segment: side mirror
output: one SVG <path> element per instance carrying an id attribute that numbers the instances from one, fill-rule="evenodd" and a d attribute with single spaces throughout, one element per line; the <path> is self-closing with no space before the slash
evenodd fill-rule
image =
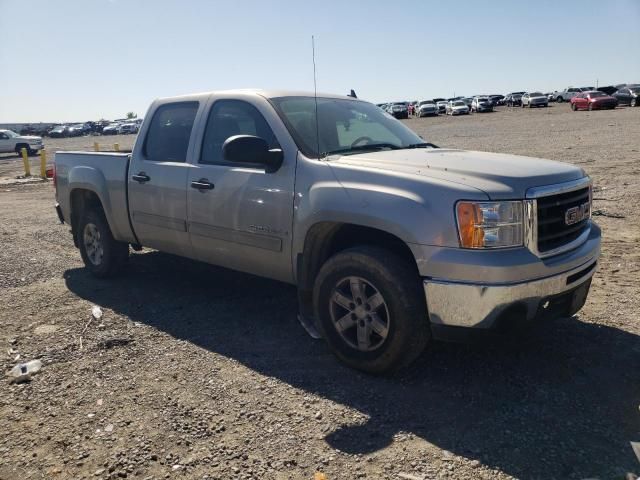
<path id="1" fill-rule="evenodd" d="M 224 143 L 222 149 L 223 157 L 226 161 L 241 163 L 255 163 L 264 165 L 266 173 L 273 173 L 277 171 L 282 164 L 284 156 L 281 149 L 269 149 L 267 142 L 262 138 L 250 135 L 235 135 L 227 139 Z"/>

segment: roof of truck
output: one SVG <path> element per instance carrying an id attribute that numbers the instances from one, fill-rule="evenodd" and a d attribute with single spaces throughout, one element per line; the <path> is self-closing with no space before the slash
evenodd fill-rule
<path id="1" fill-rule="evenodd" d="M 180 100 L 194 100 L 208 97 L 213 94 L 226 95 L 258 95 L 267 98 L 272 98 L 292 96 L 301 97 L 313 97 L 315 92 L 309 91 L 281 90 L 251 89 L 233 89 L 229 90 L 224 90 L 203 92 L 178 96 L 157 98 L 157 100 L 162 102 Z M 359 100 L 356 98 L 345 95 L 340 95 L 318 92 L 316 97 L 323 98 L 331 98 L 342 99 Z"/>

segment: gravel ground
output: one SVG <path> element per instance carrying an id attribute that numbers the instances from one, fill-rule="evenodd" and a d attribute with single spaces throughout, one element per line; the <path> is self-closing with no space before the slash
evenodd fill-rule
<path id="1" fill-rule="evenodd" d="M 320 471 L 329 479 L 439 479 L 443 478 L 620 479 L 639 469 L 629 441 L 640 441 L 640 308 L 640 220 L 635 212 L 640 200 L 640 109 L 573 113 L 566 104 L 538 110 L 509 109 L 461 118 L 440 117 L 407 120 L 407 124 L 429 141 L 445 146 L 540 156 L 580 164 L 596 181 L 594 214 L 604 231 L 602 256 L 586 307 L 576 316 L 542 324 L 526 340 L 478 345 L 433 344 L 412 368 L 390 377 L 371 377 L 340 366 L 321 341 L 311 340 L 296 321 L 296 292 L 291 286 L 150 251 L 133 255 L 126 275 L 116 280 L 95 280 L 83 268 L 66 226 L 58 225 L 53 208 L 53 187 L 49 184 L 17 184 L 22 161 L 10 156 L 0 157 L 0 282 L 0 357 L 6 371 L 19 360 L 42 359 L 44 367 L 29 383 L 15 385 L 0 379 L 0 479 L 176 478 L 311 479 Z M 91 147 L 95 137 L 46 141 L 50 151 Z M 101 320 L 91 320 L 91 305 L 101 305 L 104 314 Z M 107 138 L 127 149 L 135 137 Z"/>

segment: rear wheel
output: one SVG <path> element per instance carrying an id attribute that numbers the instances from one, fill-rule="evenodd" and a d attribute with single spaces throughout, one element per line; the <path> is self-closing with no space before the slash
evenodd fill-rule
<path id="1" fill-rule="evenodd" d="M 102 211 L 94 210 L 87 210 L 78 222 L 76 234 L 81 255 L 86 268 L 95 276 L 102 278 L 115 275 L 122 269 L 129 255 L 129 244 L 115 240 Z"/>
<path id="2" fill-rule="evenodd" d="M 557 102 L 559 103 L 562 103 L 564 100 L 562 96 L 560 96 L 557 98 Z"/>
<path id="3" fill-rule="evenodd" d="M 575 103 L 571 103 L 571 109 L 574 111 L 578 110 L 577 109 L 577 107 Z"/>
<path id="4" fill-rule="evenodd" d="M 314 292 L 314 304 L 320 328 L 329 347 L 340 360 L 351 367 L 371 373 L 382 373 L 392 371 L 407 365 L 421 354 L 430 338 L 425 298 L 416 268 L 400 257 L 381 248 L 364 246 L 346 250 L 331 257 L 322 267 L 317 277 Z"/>

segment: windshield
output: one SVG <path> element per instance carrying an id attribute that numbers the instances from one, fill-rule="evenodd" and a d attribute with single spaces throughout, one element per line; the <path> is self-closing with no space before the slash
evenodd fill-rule
<path id="1" fill-rule="evenodd" d="M 455 101 L 454 103 L 453 101 L 453 106 L 466 106 L 466 104 L 462 101 Z"/>
<path id="2" fill-rule="evenodd" d="M 630 91 L 633 93 L 640 93 L 640 87 L 635 87 L 637 88 L 630 88 Z"/>
<path id="3" fill-rule="evenodd" d="M 366 150 L 405 148 L 424 144 L 423 140 L 400 122 L 392 118 L 370 103 L 355 100 L 324 98 L 317 98 L 317 123 L 316 119 L 316 100 L 312 97 L 279 97 L 270 99 L 272 103 L 302 152 L 307 156 L 317 158 L 333 153 L 345 153 Z"/>
<path id="4" fill-rule="evenodd" d="M 534 92 L 529 94 L 530 97 L 539 97 L 544 96 L 544 94 L 540 92 Z"/>
<path id="5" fill-rule="evenodd" d="M 478 97 L 477 100 L 479 102 L 485 102 L 489 100 L 488 97 Z"/>
<path id="6" fill-rule="evenodd" d="M 603 97 L 607 96 L 604 92 L 596 91 L 591 91 L 593 92 L 589 92 L 589 96 L 593 98 L 594 97 Z"/>
<path id="7" fill-rule="evenodd" d="M 20 136 L 16 133 L 10 130 L 5 130 L 4 132 L 8 137 L 13 138 Z"/>

